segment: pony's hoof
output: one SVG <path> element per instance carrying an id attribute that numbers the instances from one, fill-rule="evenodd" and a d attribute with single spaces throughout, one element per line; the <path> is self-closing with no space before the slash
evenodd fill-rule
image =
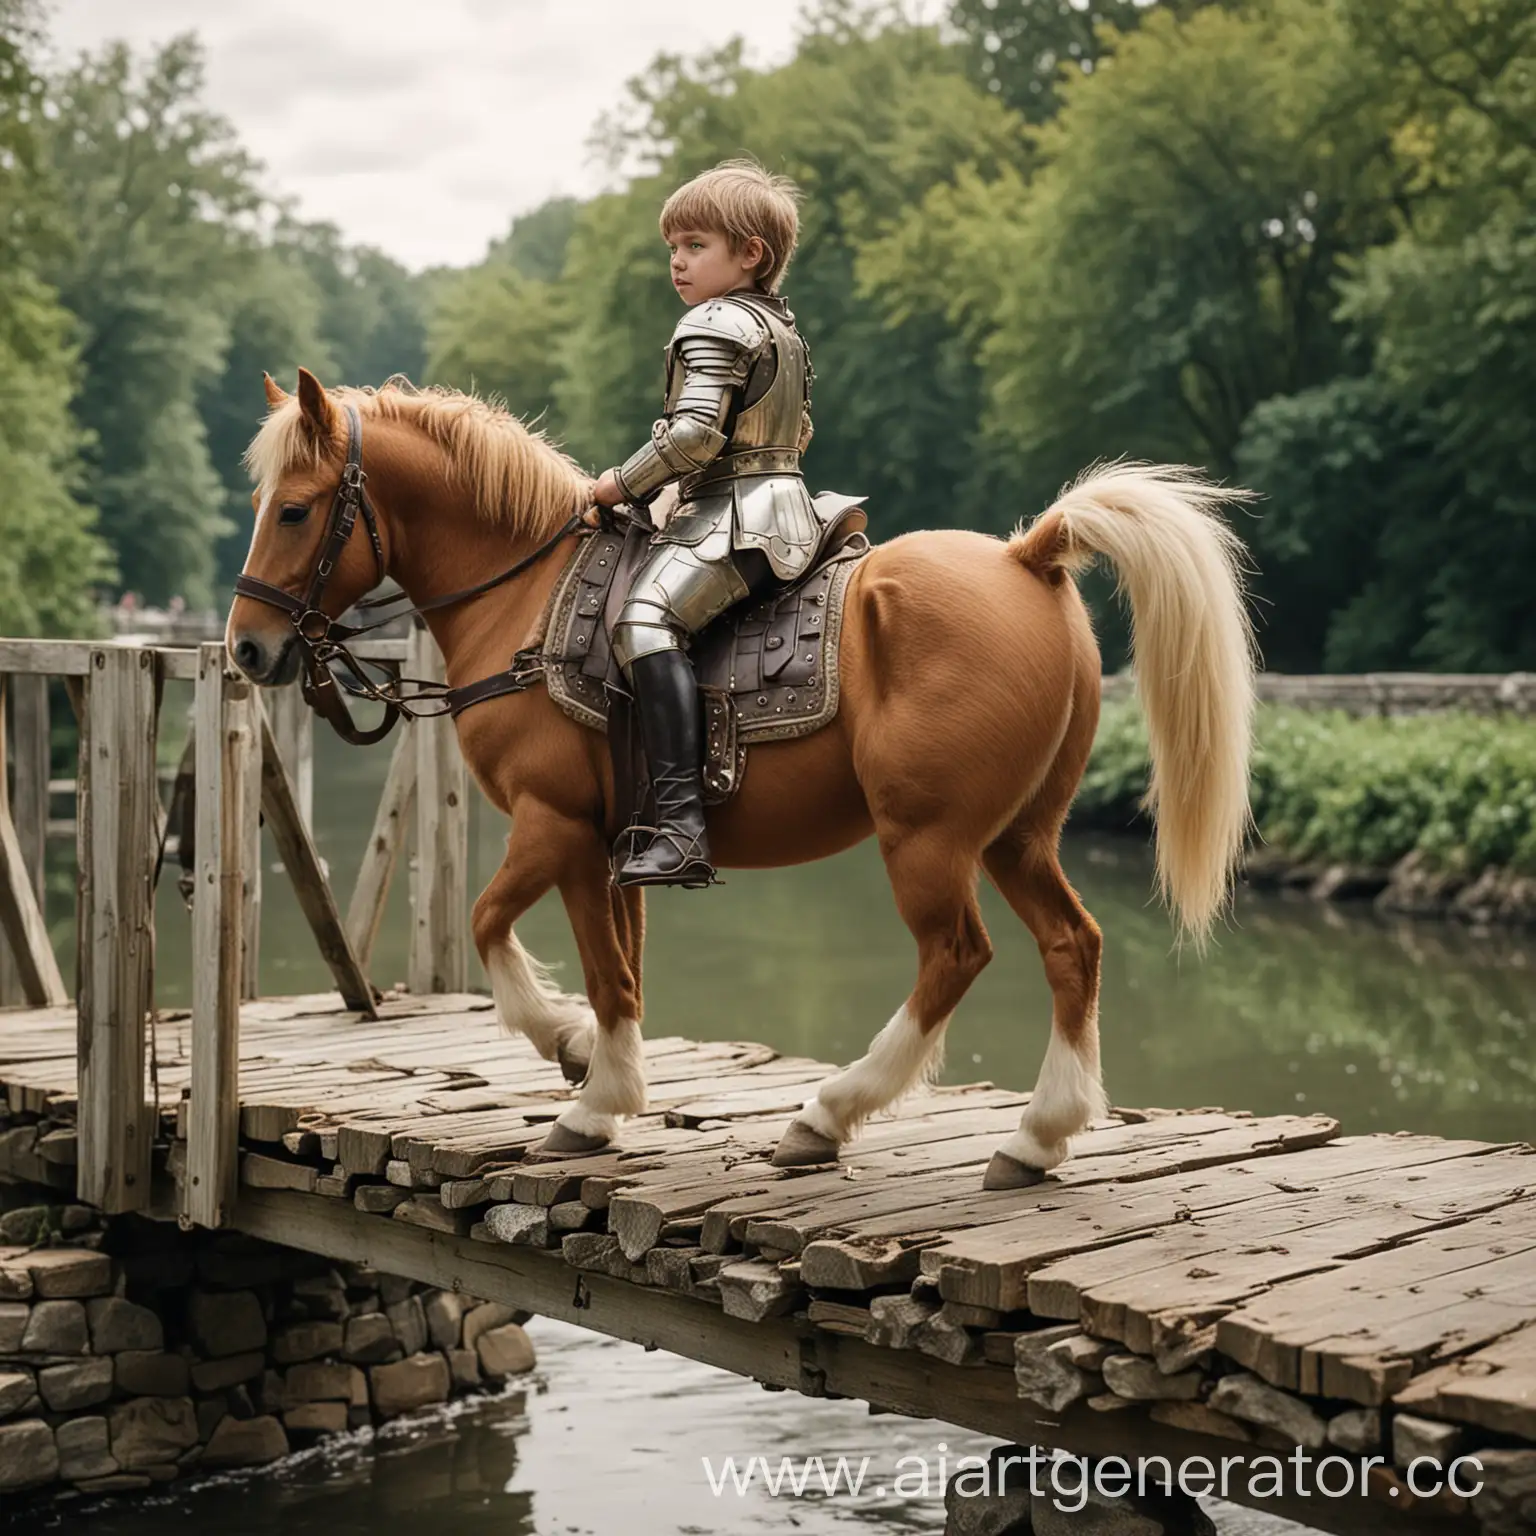
<path id="1" fill-rule="evenodd" d="M 779 1167 L 797 1167 L 838 1162 L 840 1149 L 839 1144 L 815 1131 L 803 1122 L 794 1121 L 783 1135 L 771 1158 L 772 1165 Z"/>
<path id="2" fill-rule="evenodd" d="M 524 1162 L 537 1163 L 596 1154 L 609 1148 L 612 1144 L 608 1138 L 581 1134 L 557 1122 L 553 1124 L 543 1141 L 525 1155 Z"/>
<path id="3" fill-rule="evenodd" d="M 1021 1162 L 998 1150 L 993 1154 L 983 1179 L 983 1188 L 988 1191 L 1026 1188 L 1041 1183 L 1046 1177 L 1046 1171 Z"/>
<path id="4" fill-rule="evenodd" d="M 589 1070 L 592 1046 L 592 1031 L 588 1029 L 567 1041 L 562 1041 L 557 1047 L 557 1061 L 563 1076 L 570 1085 L 579 1087 L 585 1080 Z"/>

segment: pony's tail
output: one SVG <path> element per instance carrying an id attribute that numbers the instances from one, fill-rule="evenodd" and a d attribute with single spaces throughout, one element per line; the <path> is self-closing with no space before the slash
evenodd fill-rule
<path id="1" fill-rule="evenodd" d="M 1134 670 L 1148 728 L 1152 776 L 1144 805 L 1155 820 L 1158 885 L 1184 936 L 1202 943 L 1229 900 L 1234 874 L 1250 823 L 1249 780 L 1256 653 L 1242 582 L 1243 544 L 1217 513 L 1222 504 L 1250 499 L 1250 492 L 1220 488 L 1189 468 L 1124 462 L 1090 469 L 1027 529 L 1016 531 L 1008 546 L 1023 565 L 1052 581 L 1104 554 L 1112 562 L 1130 609 Z"/>

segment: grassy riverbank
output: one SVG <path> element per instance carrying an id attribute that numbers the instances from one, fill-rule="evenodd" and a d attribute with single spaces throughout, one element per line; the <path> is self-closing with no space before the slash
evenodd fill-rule
<path id="1" fill-rule="evenodd" d="M 1346 865 L 1388 871 L 1408 861 L 1418 872 L 1468 881 L 1492 869 L 1516 876 L 1536 876 L 1536 722 L 1512 717 L 1483 718 L 1444 714 L 1382 719 L 1265 706 L 1259 716 L 1252 790 L 1255 818 L 1269 857 L 1307 865 Z M 1135 823 L 1148 772 L 1144 723 L 1135 703 L 1106 705 L 1095 750 L 1073 813 L 1075 825 L 1123 829 Z"/>

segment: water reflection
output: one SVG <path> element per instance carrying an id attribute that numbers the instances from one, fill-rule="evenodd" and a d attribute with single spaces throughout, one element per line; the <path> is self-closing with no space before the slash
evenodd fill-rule
<path id="1" fill-rule="evenodd" d="M 168 1524 L 232 1536 L 529 1536 L 714 1536 L 852 1536 L 859 1532 L 939 1534 L 944 1528 L 943 1479 L 963 1470 L 964 1458 L 985 1456 L 992 1441 L 940 1423 L 868 1414 L 862 1404 L 773 1393 L 717 1370 L 537 1319 L 531 1325 L 541 1366 L 524 1390 L 428 1414 L 375 1435 L 362 1433 L 253 1472 L 196 1478 L 163 1494 L 113 1500 L 77 1500 L 0 1521 L 8 1536 L 88 1529 L 95 1536 L 161 1536 Z M 820 1457 L 829 1477 L 840 1457 L 844 1467 L 833 1496 L 818 1487 L 819 1472 L 801 1496 L 768 1493 L 757 1473 L 740 1490 L 726 1477 L 713 1492 L 709 1471 L 720 1477 L 730 1456 L 744 1474 L 748 1458 L 760 1457 L 776 1470 L 784 1458 Z M 1263 1514 L 1205 1501 L 1221 1536 L 1288 1536 L 1303 1529 Z"/>
<path id="2" fill-rule="evenodd" d="M 1149 852 L 1137 839 L 1084 836 L 1068 839 L 1068 869 L 1105 931 L 1103 1029 L 1106 1076 L 1113 1099 L 1132 1105 L 1221 1105 L 1267 1113 L 1325 1110 L 1356 1131 L 1403 1129 L 1491 1139 L 1529 1138 L 1536 1126 L 1536 938 L 1529 934 L 1476 935 L 1449 924 L 1376 919 L 1367 909 L 1322 907 L 1300 898 L 1245 894 L 1233 924 L 1204 958 L 1174 953 L 1167 916 L 1152 902 Z M 896 914 L 876 851 L 867 845 L 818 865 L 784 871 L 727 873 L 727 885 L 706 893 L 660 891 L 650 901 L 646 984 L 649 1033 L 762 1040 L 788 1051 L 847 1061 L 897 1007 L 914 977 L 914 947 Z M 998 956 L 972 989 L 950 1030 L 948 1078 L 1029 1086 L 1045 1046 L 1050 1004 L 1033 941 L 989 886 L 982 905 Z M 385 754 L 351 749 L 322 737 L 317 766 L 321 849 L 343 894 L 355 874 L 383 775 Z M 269 847 L 262 943 L 262 989 L 275 993 L 325 988 L 329 980 Z M 187 1002 L 190 925 L 168 878 L 161 893 L 159 997 L 167 1005 Z M 559 899 L 550 896 L 519 925 L 525 943 L 580 984 L 574 947 Z M 375 951 L 376 980 L 403 980 L 408 929 L 403 871 Z M 503 820 L 476 798 L 471 817 L 472 893 L 488 879 L 503 853 Z"/>
<path id="3" fill-rule="evenodd" d="M 532 1536 L 537 1529 L 532 1492 L 517 1489 L 519 1450 L 529 1425 L 524 1391 L 466 1402 L 373 1432 L 365 1431 L 332 1440 L 271 1467 L 196 1477 L 171 1492 L 124 1499 L 84 1499 L 34 1511 L 5 1523 L 12 1536 L 78 1528 L 88 1519 L 92 1536 L 146 1536 L 163 1531 L 168 1517 L 195 1531 L 219 1531 L 228 1536 L 263 1536 L 280 1531 L 289 1536 L 419 1536 L 426 1531 L 449 1530 L 458 1536 Z"/>

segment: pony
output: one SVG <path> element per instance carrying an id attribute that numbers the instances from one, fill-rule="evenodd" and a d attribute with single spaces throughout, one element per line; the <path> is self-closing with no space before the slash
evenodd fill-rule
<path id="1" fill-rule="evenodd" d="M 1022 1188 L 1063 1163 L 1073 1137 L 1108 1109 L 1100 1072 L 1098 1013 L 1101 931 L 1062 872 L 1059 836 L 1096 737 L 1102 662 L 1076 575 L 1097 556 L 1112 562 L 1132 617 L 1134 670 L 1148 729 L 1158 888 L 1182 938 L 1201 944 L 1225 910 L 1250 823 L 1248 788 L 1256 657 L 1242 581 L 1242 545 L 1219 511 L 1248 493 L 1216 486 L 1189 468 L 1121 462 L 1093 468 L 1007 539 L 958 529 L 913 532 L 876 545 L 859 561 L 845 595 L 839 712 L 815 735 L 757 746 L 737 794 L 708 813 L 709 838 L 722 868 L 770 867 L 822 859 L 875 835 L 897 906 L 917 945 L 917 974 L 909 996 L 857 1060 L 820 1083 L 772 1153 L 780 1167 L 834 1162 L 866 1120 L 934 1079 L 948 1021 L 993 952 L 976 897 L 983 872 L 1035 939 L 1053 998 L 1049 1044 L 1017 1130 L 993 1154 L 984 1187 Z M 461 751 L 487 799 L 511 819 L 504 860 L 473 906 L 473 935 L 503 1027 L 522 1033 L 579 1088 L 534 1155 L 563 1157 L 611 1146 L 623 1120 L 647 1108 L 641 1037 L 644 890 L 614 885 L 609 869 L 613 778 L 604 736 L 566 717 L 541 687 L 475 705 L 456 718 Z M 359 413 L 368 494 L 376 511 L 379 564 L 422 607 L 536 549 L 590 505 L 591 478 L 558 448 L 496 404 L 446 389 L 327 390 L 303 369 L 292 396 L 267 379 L 269 411 L 247 451 L 256 517 L 245 574 L 302 594 L 320 559 L 325 517 L 347 461 L 347 406 Z M 580 534 L 572 533 L 518 577 L 480 597 L 426 615 L 454 686 L 501 671 L 512 652 L 537 640 L 546 601 Z M 225 635 L 232 662 L 258 686 L 292 680 L 299 640 L 286 614 L 250 596 L 236 597 Z M 552 887 L 559 888 L 581 957 L 586 996 L 563 992 L 515 934 L 519 917 Z M 375 551 L 360 533 L 335 558 L 322 608 L 334 618 L 376 582 Z"/>

